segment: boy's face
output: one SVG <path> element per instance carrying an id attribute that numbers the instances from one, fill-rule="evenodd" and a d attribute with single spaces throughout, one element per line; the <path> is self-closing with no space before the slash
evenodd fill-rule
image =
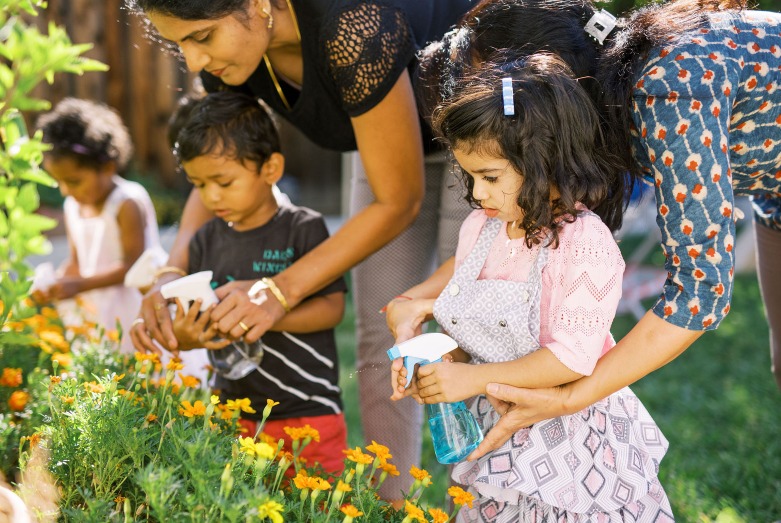
<path id="1" fill-rule="evenodd" d="M 83 166 L 75 158 L 68 156 L 54 158 L 46 156 L 43 162 L 43 167 L 58 183 L 61 194 L 66 197 L 71 195 L 79 204 L 96 206 L 101 204 L 107 198 L 113 187 L 111 179 L 113 168 L 99 170 L 93 167 Z"/>
<path id="2" fill-rule="evenodd" d="M 242 162 L 223 155 L 208 154 L 199 156 L 182 164 L 188 179 L 196 188 L 205 206 L 219 218 L 229 223 L 238 231 L 250 230 L 266 223 L 276 213 L 277 204 L 272 192 L 272 186 L 279 177 L 275 160 L 282 155 L 276 153 L 259 168 L 254 162 Z"/>

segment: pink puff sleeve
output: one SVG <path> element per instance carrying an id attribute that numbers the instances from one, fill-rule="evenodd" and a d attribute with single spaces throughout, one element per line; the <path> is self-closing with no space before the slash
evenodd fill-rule
<path id="1" fill-rule="evenodd" d="M 561 231 L 559 247 L 550 251 L 550 255 L 543 272 L 543 301 L 541 311 L 540 345 L 548 347 L 563 364 L 579 374 L 588 375 L 592 373 L 598 359 L 614 345 L 610 330 L 621 294 L 622 280 L 625 264 L 620 251 L 609 229 L 595 215 L 587 214 L 579 217 L 575 222 L 565 225 Z"/>

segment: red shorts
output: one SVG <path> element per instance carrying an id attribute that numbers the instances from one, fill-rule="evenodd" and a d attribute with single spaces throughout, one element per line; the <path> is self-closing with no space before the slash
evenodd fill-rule
<path id="1" fill-rule="evenodd" d="M 347 449 L 347 430 L 343 412 L 338 414 L 270 420 L 266 421 L 262 432 L 271 436 L 277 440 L 284 439 L 284 450 L 292 453 L 292 439 L 283 431 L 284 427 L 302 427 L 308 424 L 319 432 L 320 442 L 313 441 L 308 444 L 301 453 L 300 457 L 306 459 L 306 463 L 311 466 L 317 461 L 326 472 L 338 475 L 344 471 L 344 455 L 342 451 Z M 240 418 L 238 422 L 241 427 L 248 429 L 244 436 L 253 436 L 257 429 L 257 421 Z M 289 474 L 294 471 L 293 467 L 287 470 Z"/>

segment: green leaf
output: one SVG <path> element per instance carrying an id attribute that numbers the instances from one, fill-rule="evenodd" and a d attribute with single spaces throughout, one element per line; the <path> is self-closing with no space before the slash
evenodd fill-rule
<path id="1" fill-rule="evenodd" d="M 22 333 L 10 331 L 2 331 L 0 334 L 0 346 L 7 345 L 24 345 L 28 346 L 37 344 L 37 339 L 30 335 Z"/>
<path id="2" fill-rule="evenodd" d="M 53 178 L 44 170 L 36 168 L 37 169 L 29 169 L 18 174 L 19 179 L 34 182 L 41 185 L 52 188 L 58 187 L 57 181 Z"/>
<path id="3" fill-rule="evenodd" d="M 28 213 L 32 213 L 37 210 L 40 204 L 39 196 L 35 185 L 30 183 L 21 186 L 17 200 L 18 207 Z"/>

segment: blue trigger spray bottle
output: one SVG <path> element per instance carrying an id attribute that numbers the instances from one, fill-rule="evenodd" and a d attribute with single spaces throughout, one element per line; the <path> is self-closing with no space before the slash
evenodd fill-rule
<path id="1" fill-rule="evenodd" d="M 464 460 L 479 444 L 483 439 L 483 434 L 474 417 L 463 401 L 452 403 L 427 404 L 426 409 L 431 434 L 437 460 L 443 464 L 452 464 Z M 456 341 L 443 333 L 426 333 L 396 345 L 387 351 L 388 357 L 393 360 L 402 356 L 407 373 L 406 387 L 410 384 L 415 365 L 423 365 L 440 361 L 443 355 L 457 348 Z"/>

